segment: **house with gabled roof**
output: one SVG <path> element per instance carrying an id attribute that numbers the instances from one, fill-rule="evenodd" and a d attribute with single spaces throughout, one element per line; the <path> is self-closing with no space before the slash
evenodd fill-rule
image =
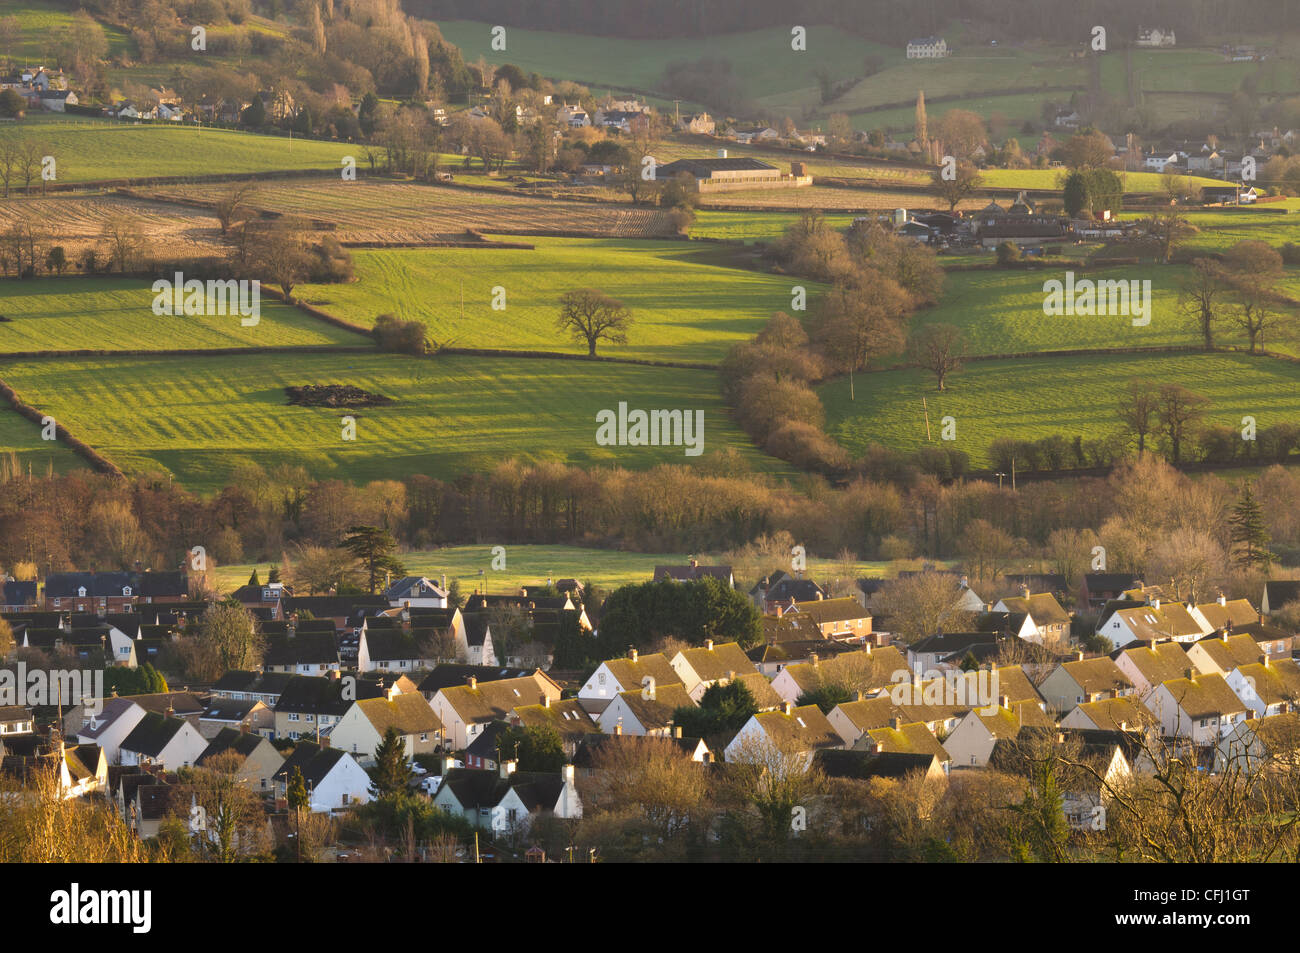
<path id="1" fill-rule="evenodd" d="M 1262 654 L 1255 640 L 1246 634 L 1234 634 L 1225 630 L 1219 634 L 1204 637 L 1186 646 L 1186 653 L 1189 664 L 1198 672 L 1211 673 L 1223 676 L 1243 665 L 1249 665 L 1261 660 Z"/>
<path id="2" fill-rule="evenodd" d="M 463 621 L 463 628 L 458 635 L 457 646 L 458 658 L 463 657 L 471 664 L 480 665 L 498 665 L 499 660 L 493 644 L 487 613 L 464 613 L 462 617 Z"/>
<path id="3" fill-rule="evenodd" d="M 715 761 L 714 755 L 702 739 L 682 735 L 680 727 L 676 725 L 674 731 L 670 736 L 656 736 L 602 733 L 585 736 L 578 744 L 573 760 L 579 776 L 590 777 L 598 773 L 608 758 L 618 756 L 621 751 L 653 750 L 669 752 L 685 761 L 700 763 L 711 763 Z"/>
<path id="4" fill-rule="evenodd" d="M 315 813 L 331 813 L 345 811 L 355 806 L 366 804 L 371 800 L 369 776 L 349 753 L 335 748 L 324 748 L 310 741 L 300 741 L 272 777 L 276 800 L 287 799 L 288 786 L 295 769 L 301 771 L 308 790 L 310 810 Z"/>
<path id="5" fill-rule="evenodd" d="M 709 687 L 721 681 L 730 681 L 747 674 L 757 674 L 757 670 L 737 642 L 716 643 L 711 639 L 705 639 L 703 645 L 681 650 L 671 659 L 670 664 L 691 698 L 697 703 Z"/>
<path id="6" fill-rule="evenodd" d="M 761 613 L 773 612 L 778 604 L 788 605 L 792 602 L 807 602 L 825 599 L 826 593 L 814 580 L 793 575 L 779 569 L 760 578 L 747 594 Z"/>
<path id="7" fill-rule="evenodd" d="M 1190 739 L 1195 745 L 1216 745 L 1219 740 L 1247 718 L 1248 708 L 1236 695 L 1223 677 L 1217 674 L 1207 674 L 1192 678 L 1175 679 L 1162 683 L 1145 699 L 1145 705 L 1157 718 L 1165 735 Z"/>
<path id="8" fill-rule="evenodd" d="M 481 666 L 458 663 L 439 663 L 419 681 L 418 689 L 426 699 L 431 701 L 438 691 L 444 688 L 467 684 L 471 676 L 478 682 L 486 682 L 504 679 L 531 677 L 536 669 L 517 667 Z"/>
<path id="9" fill-rule="evenodd" d="M 1202 637 L 1205 633 L 1186 607 L 1180 603 L 1166 603 L 1156 598 L 1148 605 L 1141 605 L 1128 609 L 1118 609 L 1112 613 L 1099 634 L 1104 635 L 1116 647 L 1123 648 L 1135 643 L 1149 643 L 1170 639 L 1181 642 L 1192 642 Z"/>
<path id="10" fill-rule="evenodd" d="M 155 764 L 169 770 L 192 766 L 209 744 L 192 724 L 184 719 L 147 712 L 119 745 L 121 764 Z"/>
<path id="11" fill-rule="evenodd" d="M 587 736 L 601 734 L 601 729 L 576 699 L 553 700 L 548 696 L 544 696 L 540 704 L 516 706 L 509 720 L 512 726 L 531 727 L 549 726 L 560 735 L 567 755 L 573 757 L 580 741 Z"/>
<path id="12" fill-rule="evenodd" d="M 423 576 L 407 576 L 393 582 L 382 593 L 393 607 L 447 608 L 447 592 L 446 587 Z"/>
<path id="13" fill-rule="evenodd" d="M 345 691 L 345 685 L 341 678 L 294 675 L 285 685 L 275 706 L 275 739 L 316 739 L 326 735 L 358 698 L 380 697 L 385 693 L 382 686 L 367 679 L 357 678 L 347 683 L 349 691 Z"/>
<path id="14" fill-rule="evenodd" d="M 758 672 L 765 677 L 774 679 L 788 666 L 806 664 L 815 656 L 823 660 L 872 649 L 870 641 L 863 646 L 817 638 L 811 639 L 764 643 L 747 650 L 746 654 Z M 900 652 L 899 657 L 904 666 L 905 662 Z M 897 652 L 892 646 L 886 646 L 892 651 Z"/>
<path id="15" fill-rule="evenodd" d="M 813 763 L 826 777 L 850 780 L 867 781 L 877 778 L 899 780 L 914 774 L 921 774 L 928 780 L 939 780 L 947 777 L 946 766 L 951 762 L 936 754 L 917 751 L 878 751 L 865 749 L 857 750 L 820 749 L 814 753 Z"/>
<path id="16" fill-rule="evenodd" d="M 1032 702 L 1020 702 L 1007 707 L 998 706 L 993 713 L 984 708 L 973 708 L 944 739 L 943 747 L 952 757 L 955 766 L 980 767 L 987 765 L 996 743 L 1001 740 L 1015 740 L 1024 728 L 1056 731 L 1056 722 Z"/>
<path id="17" fill-rule="evenodd" d="M 21 581 L 9 580 L 0 582 L 0 613 L 22 613 L 39 608 L 41 604 L 39 600 L 37 581 Z"/>
<path id="18" fill-rule="evenodd" d="M 263 660 L 263 671 L 305 675 L 322 675 L 327 672 L 337 672 L 341 669 L 337 638 L 331 624 L 329 631 L 309 631 L 293 627 L 285 636 L 270 635 Z"/>
<path id="19" fill-rule="evenodd" d="M 558 685 L 539 671 L 527 677 L 503 679 L 479 683 L 475 676 L 470 676 L 467 684 L 442 688 L 434 696 L 430 705 L 443 727 L 446 744 L 454 750 L 466 748 L 492 721 L 507 721 L 516 707 L 542 703 L 542 698 L 549 698 L 553 703 L 561 698 L 562 691 Z"/>
<path id="20" fill-rule="evenodd" d="M 864 732 L 852 745 L 852 750 L 880 754 L 918 754 L 931 756 L 937 760 L 945 771 L 952 762 L 951 755 L 928 726 L 921 722 L 904 723 L 900 718 L 894 717 L 887 725 Z"/>
<path id="21" fill-rule="evenodd" d="M 137 596 L 137 585 L 132 574 L 124 572 L 62 572 L 47 574 L 44 586 L 45 608 L 52 611 L 57 610 L 98 613 L 129 611 Z"/>
<path id="22" fill-rule="evenodd" d="M 652 683 L 657 686 L 672 684 L 685 685 L 668 659 L 659 653 L 642 656 L 637 649 L 631 648 L 625 658 L 612 659 L 601 663 L 578 691 L 577 697 L 587 711 L 596 717 L 621 693 L 633 690 L 638 691 Z"/>
<path id="23" fill-rule="evenodd" d="M 1229 600 L 1221 594 L 1216 601 L 1197 605 L 1189 609 L 1190 614 L 1201 626 L 1204 634 L 1209 634 L 1246 625 L 1258 623 L 1261 621 L 1260 613 L 1245 599 Z"/>
<path id="24" fill-rule="evenodd" d="M 1139 702 L 1135 695 L 1117 698 L 1107 698 L 1092 702 L 1085 702 L 1074 707 L 1060 722 L 1061 727 L 1081 730 L 1124 731 L 1136 730 L 1151 722 L 1153 716 Z"/>
<path id="25" fill-rule="evenodd" d="M 779 615 L 787 623 L 794 626 L 801 632 L 819 635 L 823 638 L 840 640 L 864 638 L 872 633 L 872 616 L 856 598 L 843 598 L 814 600 L 806 602 L 795 602 L 782 609 Z"/>
<path id="26" fill-rule="evenodd" d="M 21 736 L 7 736 L 0 740 L 0 776 L 9 777 L 24 785 L 32 785 L 34 772 L 53 770 L 60 797 L 65 800 L 106 791 L 108 774 L 107 761 L 100 746 L 88 744 L 67 745 L 61 739 L 52 742 L 42 737 L 30 734 Z"/>
<path id="27" fill-rule="evenodd" d="M 1295 636 L 1290 632 L 1263 622 L 1234 627 L 1231 631 L 1238 634 L 1249 635 L 1255 642 L 1260 652 L 1274 659 L 1291 657 L 1295 643 Z"/>
<path id="28" fill-rule="evenodd" d="M 1050 592 L 1031 593 L 1024 589 L 1021 596 L 1004 598 L 994 605 L 993 612 L 1024 613 L 1028 618 L 1033 632 L 1025 639 L 1040 645 L 1066 642 L 1070 636 L 1071 618 Z"/>
<path id="29" fill-rule="evenodd" d="M 1087 573 L 1083 575 L 1079 597 L 1079 605 L 1095 609 L 1101 608 L 1107 601 L 1118 599 L 1125 591 L 1141 585 L 1141 577 L 1130 573 Z"/>
<path id="30" fill-rule="evenodd" d="M 1108 656 L 1131 682 L 1137 695 L 1144 695 L 1156 685 L 1164 681 L 1186 676 L 1190 666 L 1196 675 L 1202 671 L 1189 656 L 1187 648 L 1181 643 L 1170 640 L 1153 643 L 1138 643 L 1114 651 Z"/>
<path id="31" fill-rule="evenodd" d="M 680 683 L 670 683 L 663 685 L 654 685 L 621 693 L 595 718 L 602 732 L 638 735 L 669 735 L 673 733 L 675 710 L 680 707 L 694 707 L 696 702 Z"/>
<path id="32" fill-rule="evenodd" d="M 1233 728 L 1220 742 L 1216 751 L 1215 770 L 1219 772 L 1234 768 L 1253 773 L 1270 764 L 1292 772 L 1300 763 L 1300 713 L 1289 711 L 1264 718 L 1250 718 Z"/>
<path id="33" fill-rule="evenodd" d="M 380 671 L 408 674 L 433 668 L 433 661 L 412 635 L 397 628 L 369 628 L 368 621 L 363 624 L 358 643 L 357 667 L 360 672 Z"/>
<path id="34" fill-rule="evenodd" d="M 691 559 L 687 565 L 655 565 L 652 578 L 653 582 L 667 580 L 676 582 L 693 581 L 708 577 L 715 578 L 729 588 L 735 588 L 735 579 L 730 565 L 718 565 L 710 566 L 700 565 L 697 559 Z M 665 177 L 661 174 L 667 167 L 659 166 L 659 177 Z"/>
<path id="35" fill-rule="evenodd" d="M 914 673 L 904 656 L 895 646 L 873 647 L 868 643 L 857 652 L 851 653 L 830 654 L 830 659 L 823 659 L 821 651 L 813 651 L 807 661 L 788 665 L 771 681 L 771 688 L 781 700 L 796 702 L 799 697 L 820 687 L 825 674 L 822 667 L 829 663 L 831 672 L 843 672 L 847 667 L 853 670 L 855 687 L 867 693 L 884 688 L 904 680 L 910 681 Z M 832 646 L 838 643 L 827 641 L 823 645 Z"/>
<path id="36" fill-rule="evenodd" d="M 493 831 L 496 836 L 511 838 L 525 834 L 538 817 L 548 815 L 566 819 L 576 819 L 582 817 L 582 804 L 577 789 L 574 766 L 566 763 L 558 774 L 516 771 L 517 763 L 513 760 L 500 762 L 496 771 L 454 768 L 447 772 L 433 799 L 434 805 L 468 821 L 473 826 Z"/>
<path id="37" fill-rule="evenodd" d="M 199 731 L 203 737 L 211 740 L 223 731 L 232 730 L 239 732 L 248 732 L 258 737 L 274 738 L 275 721 L 273 709 L 264 702 L 253 699 L 235 699 L 213 696 L 199 718 Z"/>
<path id="38" fill-rule="evenodd" d="M 234 780 L 252 791 L 269 794 L 273 792 L 273 776 L 283 766 L 285 759 L 266 737 L 229 728 L 222 728 L 208 743 L 207 747 L 196 759 L 195 765 L 202 768 L 220 755 L 230 754 L 239 759 L 239 765 Z"/>
<path id="39" fill-rule="evenodd" d="M 1135 685 L 1112 659 L 1106 656 L 1088 659 L 1082 657 L 1083 653 L 1079 653 L 1080 658 L 1059 664 L 1038 687 L 1049 708 L 1060 714 L 1066 714 L 1077 705 L 1107 698 L 1125 697 L 1135 693 Z"/>
<path id="40" fill-rule="evenodd" d="M 213 696 L 235 700 L 250 700 L 259 701 L 274 709 L 285 686 L 293 676 L 285 673 L 267 673 L 238 670 L 226 672 L 212 687 Z"/>
<path id="41" fill-rule="evenodd" d="M 811 763 L 813 752 L 825 748 L 843 748 L 843 741 L 816 704 L 797 707 L 787 701 L 781 710 L 754 714 L 723 751 L 726 762 L 746 762 L 763 755 L 764 751 L 775 751 L 785 755 L 799 758 L 806 769 Z"/>
<path id="42" fill-rule="evenodd" d="M 1258 662 L 1239 666 L 1225 676 L 1228 685 L 1242 702 L 1259 718 L 1300 710 L 1300 667 L 1293 659 L 1272 660 L 1266 655 Z"/>
<path id="43" fill-rule="evenodd" d="M 375 753 L 390 728 L 395 728 L 402 739 L 404 755 L 409 762 L 417 755 L 434 753 L 443 743 L 443 727 L 429 703 L 419 693 L 402 694 L 354 701 L 330 732 L 330 746 L 350 752 L 362 766 L 371 766 L 375 760 Z"/>
<path id="44" fill-rule="evenodd" d="M 102 748 L 110 765 L 121 764 L 120 745 L 145 716 L 147 711 L 131 699 L 114 696 L 104 701 L 102 708 L 98 713 L 86 712 L 84 725 L 76 734 L 78 744 L 95 744 Z"/>

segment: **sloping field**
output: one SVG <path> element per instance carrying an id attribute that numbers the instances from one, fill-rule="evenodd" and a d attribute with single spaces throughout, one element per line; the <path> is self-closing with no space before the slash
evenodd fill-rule
<path id="1" fill-rule="evenodd" d="M 132 357 L 4 362 L 0 374 L 28 403 L 49 413 L 127 472 L 165 471 L 193 490 L 210 491 L 224 484 L 240 461 L 253 461 L 269 469 L 280 464 L 302 465 L 318 479 L 373 480 L 423 473 L 448 480 L 464 470 L 487 470 L 506 457 L 640 468 L 667 462 L 691 464 L 724 447 L 736 447 L 757 471 L 789 473 L 783 464 L 759 453 L 729 419 L 713 372 L 570 361 L 447 356 L 433 360 L 392 355 L 303 355 L 290 358 L 278 354 L 229 357 Z M 683 446 L 600 446 L 595 443 L 597 411 L 616 410 L 621 400 L 631 408 L 701 410 L 704 416 L 703 457 L 686 457 Z M 309 384 L 350 384 L 395 400 L 392 405 L 353 410 L 288 405 L 284 387 Z M 343 416 L 356 419 L 355 441 L 343 439 Z"/>
<path id="2" fill-rule="evenodd" d="M 604 234 L 614 237 L 664 237 L 673 232 L 665 214 L 656 209 L 606 204 L 554 201 L 511 195 L 365 179 L 350 182 L 316 179 L 264 184 L 250 202 L 254 207 L 338 223 L 338 239 L 351 242 L 436 242 L 448 235 L 469 228 L 497 231 L 568 230 Z M 151 188 L 148 194 L 162 198 L 179 198 L 212 202 L 226 190 L 219 184 Z"/>

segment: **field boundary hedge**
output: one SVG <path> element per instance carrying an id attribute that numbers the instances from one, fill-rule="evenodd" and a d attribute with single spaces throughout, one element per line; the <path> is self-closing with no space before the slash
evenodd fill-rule
<path id="1" fill-rule="evenodd" d="M 66 427 L 55 418 L 51 417 L 55 424 L 55 432 L 57 437 L 76 454 L 88 462 L 91 467 L 97 471 L 116 478 L 125 479 L 125 475 L 119 467 L 83 441 L 71 434 Z M 39 427 L 43 427 L 45 417 L 49 416 L 23 401 L 16 391 L 4 381 L 0 379 L 0 397 L 4 398 L 19 415 L 33 422 Z"/>
<path id="2" fill-rule="evenodd" d="M 0 352 L 0 360 L 35 360 L 73 358 L 152 357 L 223 356 L 265 353 L 368 353 L 376 349 L 372 346 L 328 345 L 268 345 L 263 346 L 179 349 L 142 349 L 138 348 L 114 350 L 82 349 Z"/>

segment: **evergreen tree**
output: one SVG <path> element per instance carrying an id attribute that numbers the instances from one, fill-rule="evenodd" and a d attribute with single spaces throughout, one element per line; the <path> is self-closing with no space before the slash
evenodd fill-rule
<path id="1" fill-rule="evenodd" d="M 287 791 L 288 808 L 295 811 L 309 808 L 309 796 L 304 777 L 299 767 L 295 766 L 290 776 Z"/>
<path id="2" fill-rule="evenodd" d="M 348 535 L 340 545 L 362 564 L 366 573 L 369 593 L 374 594 L 385 572 L 400 576 L 406 571 L 403 566 L 393 555 L 398 543 L 387 530 L 372 526 L 353 526 L 348 529 Z"/>
<path id="3" fill-rule="evenodd" d="M 261 587 L 258 571 L 255 567 L 250 576 L 247 585 L 254 587 Z"/>
<path id="4" fill-rule="evenodd" d="M 372 796 L 384 798 L 400 794 L 404 792 L 412 776 L 411 770 L 406 760 L 403 739 L 395 727 L 389 726 L 375 753 L 376 764 L 371 773 L 372 780 L 371 789 Z"/>
<path id="5" fill-rule="evenodd" d="M 251 128 L 257 128 L 262 126 L 266 123 L 267 117 L 265 107 L 260 96 L 255 94 L 249 106 L 243 110 L 240 123 Z"/>
<path id="6" fill-rule="evenodd" d="M 916 104 L 915 117 L 915 139 L 922 150 L 926 150 L 928 146 L 928 135 L 926 105 L 923 90 L 919 90 Z"/>
<path id="7" fill-rule="evenodd" d="M 1009 806 L 1014 818 L 1008 832 L 1014 858 L 1022 863 L 1035 859 L 1040 862 L 1055 863 L 1066 860 L 1066 848 L 1069 832 L 1063 809 L 1063 796 L 1055 772 L 1056 758 L 1050 754 L 1043 759 L 1033 761 L 1024 799 L 1018 804 Z"/>
<path id="8" fill-rule="evenodd" d="M 1241 494 L 1229 519 L 1231 530 L 1231 542 L 1234 559 L 1239 566 L 1248 570 L 1258 568 L 1266 571 L 1276 557 L 1268 548 L 1270 537 L 1264 524 L 1262 509 L 1254 496 L 1250 481 L 1246 481 L 1243 485 Z"/>
<path id="9" fill-rule="evenodd" d="M 273 584 L 281 582 L 280 572 L 277 566 L 272 566 L 269 571 L 268 576 L 268 583 Z"/>

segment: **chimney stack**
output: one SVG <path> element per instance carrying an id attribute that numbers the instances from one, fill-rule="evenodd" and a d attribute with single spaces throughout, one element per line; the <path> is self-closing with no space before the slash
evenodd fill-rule
<path id="1" fill-rule="evenodd" d="M 809 657 L 811 665 L 815 668 L 819 667 L 819 655 L 815 652 L 811 652 Z"/>
<path id="2" fill-rule="evenodd" d="M 474 676 L 468 676 L 468 687 L 472 690 L 476 690 L 477 686 L 477 678 Z"/>
<path id="3" fill-rule="evenodd" d="M 712 652 L 714 647 L 713 639 L 706 639 L 704 643 L 704 647 L 707 651 Z"/>
<path id="4" fill-rule="evenodd" d="M 1030 587 L 1021 585 L 1020 589 L 1022 597 L 1026 599 L 1030 598 L 1031 592 Z"/>
<path id="5" fill-rule="evenodd" d="M 614 732 L 615 736 L 621 736 L 623 733 L 623 728 L 621 722 L 615 725 Z"/>
<path id="6" fill-rule="evenodd" d="M 726 678 L 724 684 L 729 684 L 735 680 L 736 674 L 734 670 L 729 670 L 726 674 Z"/>
<path id="7" fill-rule="evenodd" d="M 891 715 L 889 722 L 889 726 L 891 730 L 899 730 L 901 726 L 901 719 L 896 715 Z"/>
<path id="8" fill-rule="evenodd" d="M 792 715 L 794 708 L 794 703 L 790 701 L 785 701 L 783 704 L 783 713 L 788 716 Z"/>
<path id="9" fill-rule="evenodd" d="M 1157 611 L 1160 609 L 1161 604 L 1161 600 L 1158 598 L 1152 600 L 1152 608 Z"/>
<path id="10" fill-rule="evenodd" d="M 1224 594 L 1220 594 L 1217 601 L 1220 606 L 1226 606 L 1226 597 Z"/>
<path id="11" fill-rule="evenodd" d="M 673 725 L 673 737 L 679 739 L 683 737 L 682 732 L 682 727 L 679 725 Z"/>
<path id="12" fill-rule="evenodd" d="M 549 709 L 551 706 L 551 700 L 549 695 L 543 693 L 541 700 L 542 707 Z"/>
<path id="13" fill-rule="evenodd" d="M 1011 697 L 1003 693 L 999 698 L 999 703 L 1001 707 L 1010 710 L 1011 706 Z"/>
<path id="14" fill-rule="evenodd" d="M 1085 651 L 1080 649 L 1077 653 L 1077 661 L 1081 661 L 1085 660 Z"/>
<path id="15" fill-rule="evenodd" d="M 632 663 L 636 663 L 638 660 L 638 650 L 634 647 L 629 647 L 628 653 L 628 657 Z"/>
<path id="16" fill-rule="evenodd" d="M 562 766 L 562 779 L 567 784 L 572 784 L 574 781 L 575 766 L 571 763 L 567 763 Z"/>
<path id="17" fill-rule="evenodd" d="M 499 765 L 500 775 L 501 779 L 508 779 L 515 771 L 517 767 L 517 761 L 512 759 L 502 760 Z"/>
<path id="18" fill-rule="evenodd" d="M 859 702 L 864 700 L 864 695 L 861 689 L 854 690 L 854 696 L 853 700 Z"/>
<path id="19" fill-rule="evenodd" d="M 784 611 L 784 607 L 778 603 L 776 606 L 776 616 L 778 619 L 783 617 Z"/>

